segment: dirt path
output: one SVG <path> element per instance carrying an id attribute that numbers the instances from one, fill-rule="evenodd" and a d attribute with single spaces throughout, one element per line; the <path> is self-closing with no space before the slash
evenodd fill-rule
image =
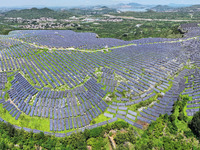
<path id="1" fill-rule="evenodd" d="M 8 101 L 10 101 L 10 103 L 14 105 L 16 109 L 20 111 L 20 110 L 16 104 L 9 98 Z"/>
<path id="2" fill-rule="evenodd" d="M 109 136 L 108 136 L 114 149 L 116 149 L 116 144 L 113 137 Z"/>

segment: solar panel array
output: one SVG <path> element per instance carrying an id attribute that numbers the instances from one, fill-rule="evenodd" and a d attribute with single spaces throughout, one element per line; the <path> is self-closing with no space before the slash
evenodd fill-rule
<path id="1" fill-rule="evenodd" d="M 0 74 L 0 93 L 2 98 L 0 101 L 5 109 L 17 120 L 23 115 L 33 117 L 44 118 L 48 118 L 50 123 L 49 129 L 56 132 L 79 129 L 92 128 L 98 125 L 90 125 L 92 120 L 102 114 L 113 121 L 119 118 L 136 127 L 142 129 L 142 122 L 150 123 L 158 118 L 160 114 L 171 114 L 173 106 L 179 95 L 186 87 L 189 88 L 185 93 L 193 97 L 194 101 L 189 102 L 187 111 L 188 115 L 192 115 L 200 107 L 199 102 L 200 96 L 198 81 L 199 69 L 193 70 L 183 69 L 189 58 L 196 66 L 200 65 L 199 60 L 198 44 L 200 45 L 198 38 L 187 38 L 192 36 L 194 29 L 187 28 L 189 30 L 185 38 L 179 39 L 171 39 L 151 38 L 129 41 L 125 41 L 107 38 L 106 39 L 96 38 L 95 33 L 76 33 L 72 31 L 47 31 L 43 30 L 31 31 L 13 31 L 7 36 L 0 36 L 0 43 L 5 43 L 0 45 L 0 68 L 2 72 Z M 153 99 L 154 103 L 146 108 L 133 111 L 130 107 L 149 100 Z M 106 48 L 114 47 L 105 53 L 98 50 L 101 48 Z M 189 81 L 186 85 L 184 75 L 187 75 Z M 89 52 L 83 49 L 97 49 Z M 10 88 L 6 89 L 7 83 L 11 84 Z M 79 48 L 60 50 L 69 47 Z M 53 47 L 62 49 L 56 50 L 51 50 Z M 174 85 L 170 88 L 170 80 Z M 159 92 L 163 96 L 157 98 Z M 106 101 L 111 101 L 109 106 Z M 105 122 L 98 124 L 101 125 L 105 124 Z M 6 93 L 9 98 L 5 98 Z M 174 77 L 172 81 L 170 77 Z M 77 50 L 82 49 L 82 51 Z"/>
<path id="2" fill-rule="evenodd" d="M 186 76 L 188 78 L 188 82 L 185 84 L 186 90 L 181 94 L 184 95 L 189 95 L 187 96 L 192 97 L 192 100 L 187 102 L 187 107 L 186 112 L 188 116 L 193 116 L 198 110 L 199 112 L 200 104 L 199 106 L 200 100 L 200 85 L 199 80 L 200 74 L 200 70 L 196 68 L 197 69 L 191 69 Z"/>
<path id="3" fill-rule="evenodd" d="M 58 48 L 62 47 L 65 48 L 74 47 L 72 48 L 91 49 L 99 49 L 108 47 L 112 47 L 120 45 L 134 44 L 145 43 L 150 43 L 157 42 L 170 41 L 174 39 L 160 38 L 147 38 L 139 40 L 128 41 L 118 40 L 120 39 L 106 38 L 97 38 L 97 35 L 94 33 L 77 33 L 73 31 L 69 30 L 33 30 L 19 30 L 17 31 L 12 31 L 10 34 L 11 37 L 18 38 L 22 41 L 25 42 L 39 45 L 41 47 Z"/>

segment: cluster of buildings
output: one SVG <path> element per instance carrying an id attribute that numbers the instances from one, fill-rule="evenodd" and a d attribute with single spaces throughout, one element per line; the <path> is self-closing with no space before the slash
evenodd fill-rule
<path id="1" fill-rule="evenodd" d="M 72 19 L 66 20 L 60 20 L 52 18 L 42 17 L 38 19 L 24 19 L 20 17 L 16 18 L 6 17 L 5 20 L 5 22 L 8 22 L 20 24 L 19 27 L 26 29 L 41 29 L 52 28 L 52 29 L 68 27 L 75 26 L 80 26 L 77 24 L 71 23 L 75 21 L 77 21 Z"/>
<path id="2" fill-rule="evenodd" d="M 89 15 L 85 16 L 83 16 L 79 18 L 74 16 L 66 19 L 56 19 L 52 18 L 42 17 L 38 19 L 24 19 L 20 17 L 15 18 L 9 17 L 5 17 L 5 22 L 7 22 L 19 24 L 19 27 L 26 29 L 45 29 L 49 28 L 54 29 L 60 29 L 68 27 L 78 27 L 80 26 L 79 23 L 85 23 L 91 22 L 95 23 L 102 22 L 120 22 L 124 20 L 120 18 L 107 18 L 109 17 L 97 18 L 92 17 Z"/>
<path id="3" fill-rule="evenodd" d="M 19 27 L 26 29 L 45 29 L 49 28 L 54 29 L 59 29 L 67 27 L 77 26 L 77 24 L 71 23 L 67 24 L 59 23 L 45 22 L 47 23 L 32 24 L 23 25 L 19 25 Z M 78 26 L 80 26 L 79 24 Z"/>

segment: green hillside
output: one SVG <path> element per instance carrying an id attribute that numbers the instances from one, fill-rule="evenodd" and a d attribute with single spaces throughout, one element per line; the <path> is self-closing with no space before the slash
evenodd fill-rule
<path id="1" fill-rule="evenodd" d="M 24 19 L 35 19 L 43 17 L 49 17 L 57 19 L 66 18 L 72 16 L 72 14 L 66 11 L 64 12 L 57 12 L 48 8 L 36 9 L 38 8 L 33 8 L 31 9 L 15 10 L 10 11 L 5 13 L 4 14 L 5 17 L 10 17 L 15 18 L 20 17 Z"/>

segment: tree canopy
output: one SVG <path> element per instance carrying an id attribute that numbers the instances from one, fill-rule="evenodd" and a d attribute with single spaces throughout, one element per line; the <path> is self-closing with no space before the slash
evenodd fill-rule
<path id="1" fill-rule="evenodd" d="M 193 120 L 192 118 L 191 122 L 189 122 L 189 127 L 195 135 L 199 138 L 200 138 L 200 111 L 199 111 L 193 116 Z"/>

